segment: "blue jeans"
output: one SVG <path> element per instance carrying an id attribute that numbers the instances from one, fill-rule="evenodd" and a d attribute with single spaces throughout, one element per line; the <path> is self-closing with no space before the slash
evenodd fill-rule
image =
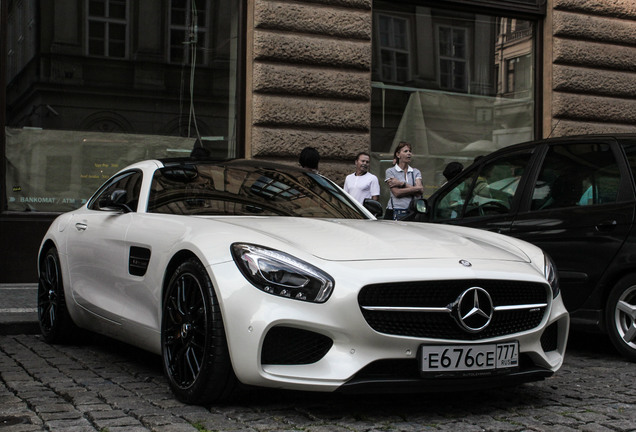
<path id="1" fill-rule="evenodd" d="M 409 209 L 396 208 L 394 209 L 386 209 L 384 219 L 393 220 L 399 220 L 405 216 L 409 213 Z"/>

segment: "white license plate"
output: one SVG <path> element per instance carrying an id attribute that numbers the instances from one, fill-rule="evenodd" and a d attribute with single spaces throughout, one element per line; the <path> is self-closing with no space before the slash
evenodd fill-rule
<path id="1" fill-rule="evenodd" d="M 504 343 L 476 345 L 420 345 L 420 363 L 422 372 L 452 372 L 475 371 L 494 370 L 518 367 L 519 359 L 518 341 Z"/>

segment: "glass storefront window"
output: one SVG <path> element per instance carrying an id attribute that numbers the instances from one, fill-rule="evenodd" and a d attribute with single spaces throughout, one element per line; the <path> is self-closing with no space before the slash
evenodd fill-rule
<path id="1" fill-rule="evenodd" d="M 535 55 L 536 21 L 462 10 L 434 8 L 415 4 L 399 4 L 389 1 L 373 1 L 373 15 L 372 137 L 372 171 L 383 178 L 384 172 L 392 163 L 392 151 L 401 140 L 412 144 L 414 156 L 412 165 L 422 170 L 426 197 L 435 191 L 445 180 L 441 173 L 448 162 L 458 161 L 467 167 L 475 157 L 512 144 L 533 139 L 535 128 Z M 383 191 L 383 200 L 388 196 L 388 191 Z"/>
<path id="2" fill-rule="evenodd" d="M 238 157 L 238 113 L 239 3 L 232 0 L 170 0 L 160 3 L 148 0 L 76 0 L 63 2 L 9 1 L 7 18 L 6 119 L 6 204 L 10 212 L 64 212 L 81 206 L 106 179 L 129 164 L 145 159 L 189 156 L 193 150 L 220 159 Z"/>

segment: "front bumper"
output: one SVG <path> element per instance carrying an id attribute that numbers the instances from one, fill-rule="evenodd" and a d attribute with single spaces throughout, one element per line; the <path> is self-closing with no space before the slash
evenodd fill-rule
<path id="1" fill-rule="evenodd" d="M 560 296 L 550 302 L 540 324 L 530 330 L 486 339 L 467 340 L 440 339 L 384 334 L 372 329 L 365 319 L 358 303 L 358 293 L 363 286 L 379 282 L 391 282 L 389 275 L 394 275 L 394 281 L 421 280 L 424 273 L 431 280 L 457 279 L 504 278 L 535 282 L 546 282 L 525 263 L 507 263 L 504 275 L 495 262 L 474 263 L 473 268 L 460 268 L 444 260 L 401 260 L 395 263 L 387 262 L 322 263 L 321 268 L 336 278 L 336 285 L 332 297 L 324 304 L 309 303 L 278 297 L 262 292 L 246 281 L 233 262 L 214 265 L 210 270 L 222 310 L 232 364 L 239 380 L 247 385 L 314 391 L 437 391 L 441 389 L 489 387 L 542 379 L 554 373 L 562 365 L 569 327 L 569 317 Z M 419 373 L 417 354 L 421 344 L 482 344 L 518 340 L 521 361 L 518 370 L 504 375 L 423 378 Z M 305 344 L 293 353 L 312 351 L 297 361 L 271 360 L 271 353 L 279 351 L 268 346 L 268 336 L 282 329 L 298 329 L 299 339 L 279 337 L 278 344 L 282 347 L 296 343 Z"/>

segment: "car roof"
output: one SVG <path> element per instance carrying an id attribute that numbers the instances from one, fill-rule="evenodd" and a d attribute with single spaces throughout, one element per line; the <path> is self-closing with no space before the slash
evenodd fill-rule
<path id="1" fill-rule="evenodd" d="M 611 134 L 608 133 L 604 134 L 582 134 L 556 137 L 552 137 L 541 139 L 531 140 L 501 148 L 483 156 L 488 156 L 491 154 L 511 149 L 554 142 L 573 142 L 583 140 L 587 141 L 609 139 L 636 139 L 636 134 L 630 133 L 621 133 Z"/>
<path id="2" fill-rule="evenodd" d="M 582 141 L 598 141 L 611 139 L 614 140 L 618 139 L 619 140 L 636 140 L 636 134 L 632 133 L 616 133 L 614 134 L 606 133 L 604 134 L 583 134 L 532 140 L 510 145 L 476 157 L 472 163 L 464 169 L 466 170 L 475 164 L 481 164 L 486 161 L 505 153 L 519 151 L 517 150 L 551 144 L 552 143 L 574 143 Z"/>

